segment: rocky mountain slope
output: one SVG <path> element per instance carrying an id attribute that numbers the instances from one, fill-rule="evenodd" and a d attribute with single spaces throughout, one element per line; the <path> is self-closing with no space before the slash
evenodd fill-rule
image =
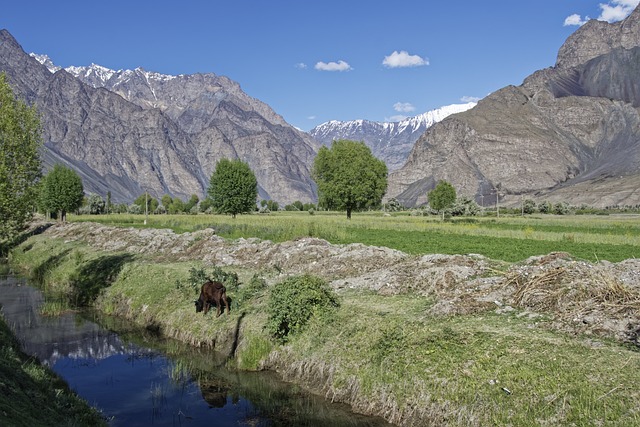
<path id="1" fill-rule="evenodd" d="M 640 7 L 623 21 L 611 24 L 592 20 L 574 33 L 561 47 L 554 67 L 538 71 L 526 78 L 522 85 L 505 87 L 481 100 L 475 108 L 448 118 L 430 128 L 416 143 L 404 167 L 391 174 L 387 197 L 395 197 L 407 206 L 426 202 L 426 194 L 441 179 L 449 181 L 462 193 L 486 204 L 494 203 L 497 193 L 505 202 L 518 203 L 522 197 L 600 206 L 640 204 L 640 119 Z"/>
<path id="2" fill-rule="evenodd" d="M 83 179 L 85 191 L 104 195 L 110 190 L 113 202 L 129 202 L 147 190 L 156 197 L 168 194 L 186 199 L 193 193 L 203 198 L 216 162 L 221 158 L 239 158 L 249 163 L 258 180 L 259 197 L 285 203 L 316 200 L 316 188 L 310 177 L 309 169 L 318 145 L 312 138 L 289 125 L 265 104 L 244 94 L 238 84 L 226 78 L 212 74 L 200 74 L 184 76 L 167 76 L 142 70 L 113 71 L 99 66 L 61 70 L 43 57 L 39 57 L 46 65 L 26 54 L 18 43 L 5 29 L 0 34 L 0 71 L 5 72 L 16 94 L 36 106 L 41 114 L 45 147 L 43 155 L 45 167 L 49 168 L 56 162 L 66 163 L 78 171 Z"/>
<path id="3" fill-rule="evenodd" d="M 474 107 L 476 103 L 470 102 L 463 104 L 456 104 L 447 106 L 396 122 L 377 122 L 365 120 L 341 121 L 332 120 L 319 125 L 309 132 L 312 137 L 323 144 L 329 146 L 333 140 L 344 139 L 363 141 L 370 147 L 374 156 L 385 162 L 390 171 L 396 170 L 404 165 L 413 146 L 419 137 L 431 126 L 452 114 L 462 112 Z"/>

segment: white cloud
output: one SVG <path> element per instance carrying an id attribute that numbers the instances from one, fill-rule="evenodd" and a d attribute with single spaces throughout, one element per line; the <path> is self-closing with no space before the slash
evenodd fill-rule
<path id="1" fill-rule="evenodd" d="M 601 10 L 601 15 L 596 19 L 608 22 L 610 23 L 619 21 L 624 19 L 630 15 L 636 7 L 640 4 L 640 0 L 608 0 L 607 3 L 600 3 L 599 6 Z M 564 22 L 564 26 L 578 25 L 580 26 L 587 22 L 590 18 L 586 15 L 583 19 L 579 14 L 574 14 L 567 17 Z"/>
<path id="2" fill-rule="evenodd" d="M 398 122 L 403 120 L 407 118 L 407 116 L 401 115 L 396 115 L 389 117 L 385 117 L 385 122 Z"/>
<path id="3" fill-rule="evenodd" d="M 332 62 L 326 63 L 321 61 L 316 63 L 314 69 L 322 71 L 349 71 L 353 68 L 346 62 L 342 60 L 337 61 L 339 62 Z"/>
<path id="4" fill-rule="evenodd" d="M 465 103 L 473 102 L 477 102 L 482 98 L 470 96 L 463 96 L 460 100 Z"/>
<path id="5" fill-rule="evenodd" d="M 610 0 L 608 4 L 601 4 L 599 5 L 602 11 L 601 15 L 598 18 L 598 20 L 610 22 L 620 21 L 630 15 L 640 2 L 640 0 Z"/>
<path id="6" fill-rule="evenodd" d="M 310 120 L 315 120 L 316 118 L 316 116 L 314 115 L 310 115 L 312 116 L 308 116 L 307 119 Z"/>
<path id="7" fill-rule="evenodd" d="M 411 55 L 406 51 L 394 51 L 393 53 L 385 57 L 382 63 L 385 67 L 391 68 L 410 67 L 414 67 L 418 66 L 429 65 L 429 61 L 417 55 Z"/>
<path id="8" fill-rule="evenodd" d="M 573 26 L 575 25 L 580 26 L 587 22 L 590 19 L 587 15 L 584 20 L 579 14 L 574 14 L 569 16 L 565 19 L 563 26 Z"/>
<path id="9" fill-rule="evenodd" d="M 398 102 L 393 105 L 394 110 L 398 112 L 406 113 L 411 112 L 415 110 L 415 107 L 410 103 L 406 103 Z"/>
<path id="10" fill-rule="evenodd" d="M 296 68 L 301 69 L 306 69 L 307 67 L 308 66 L 304 63 L 297 63 L 293 66 Z"/>

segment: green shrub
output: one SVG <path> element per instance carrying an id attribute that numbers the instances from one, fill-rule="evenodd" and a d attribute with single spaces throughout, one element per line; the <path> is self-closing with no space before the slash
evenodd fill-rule
<path id="1" fill-rule="evenodd" d="M 235 301 L 234 301 L 237 306 L 241 307 L 265 289 L 267 288 L 266 280 L 256 274 L 250 279 L 249 283 L 240 286 L 236 295 Z"/>
<path id="2" fill-rule="evenodd" d="M 271 290 L 268 308 L 269 319 L 267 326 L 271 335 L 281 342 L 286 342 L 290 336 L 303 330 L 312 316 L 322 314 L 322 312 L 330 310 L 339 306 L 338 299 L 325 281 L 319 277 L 308 275 L 302 275 L 289 278 L 273 286 Z"/>

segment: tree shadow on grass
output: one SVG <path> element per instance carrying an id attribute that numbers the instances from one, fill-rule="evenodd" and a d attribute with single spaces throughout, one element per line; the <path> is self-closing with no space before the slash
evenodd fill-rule
<path id="1" fill-rule="evenodd" d="M 56 267 L 61 264 L 71 251 L 71 249 L 65 249 L 65 250 L 50 257 L 45 260 L 40 264 L 34 267 L 31 273 L 31 279 L 35 281 L 40 284 L 44 284 L 45 279 L 51 270 L 52 271 Z"/>
<path id="2" fill-rule="evenodd" d="M 134 260 L 135 257 L 131 254 L 115 254 L 102 256 L 96 259 L 86 262 L 77 273 L 72 283 L 73 292 L 71 297 L 74 304 L 78 306 L 83 306 L 90 305 L 95 299 L 101 291 L 111 285 L 116 279 L 119 273 L 125 264 Z"/>
<path id="3" fill-rule="evenodd" d="M 13 238 L 9 240 L 0 241 L 0 257 L 6 257 L 10 250 L 25 242 L 28 238 L 42 233 L 54 224 L 52 223 L 47 223 L 36 226 L 35 228 L 30 228 L 18 234 Z"/>

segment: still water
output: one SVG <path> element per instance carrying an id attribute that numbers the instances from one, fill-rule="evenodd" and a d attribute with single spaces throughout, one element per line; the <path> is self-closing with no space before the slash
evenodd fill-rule
<path id="1" fill-rule="evenodd" d="M 120 320 L 100 315 L 94 312 L 68 313 L 53 317 L 40 316 L 40 308 L 44 301 L 42 293 L 22 279 L 9 276 L 0 278 L 0 304 L 3 317 L 22 345 L 23 351 L 36 357 L 66 380 L 70 387 L 91 404 L 101 410 L 112 426 L 388 426 L 384 420 L 352 413 L 345 405 L 335 404 L 304 392 L 295 386 L 278 381 L 274 374 L 231 371 L 223 367 L 224 360 L 217 353 L 192 348 L 176 341 L 163 339 L 149 331 L 141 330 Z"/>

